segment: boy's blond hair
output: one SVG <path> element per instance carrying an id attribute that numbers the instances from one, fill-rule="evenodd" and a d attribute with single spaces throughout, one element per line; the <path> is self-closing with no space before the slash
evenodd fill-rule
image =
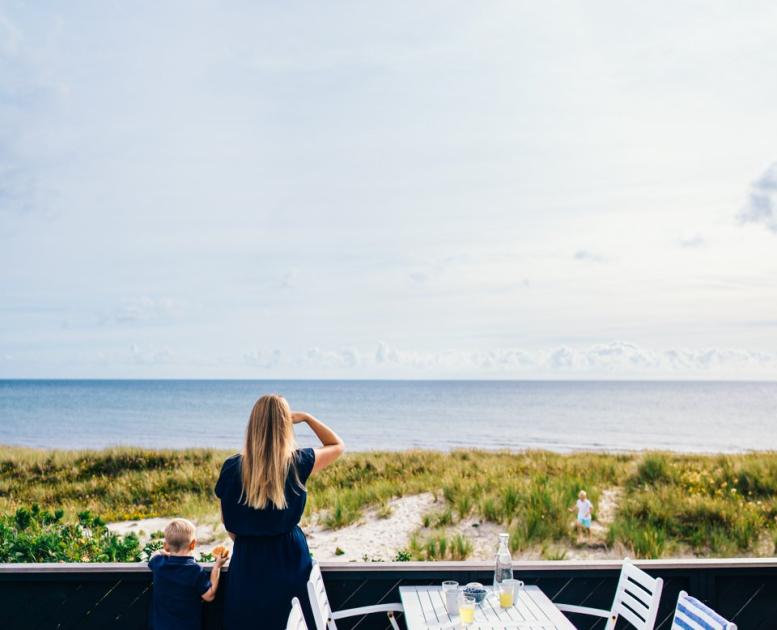
<path id="1" fill-rule="evenodd" d="M 186 519 L 179 518 L 171 521 L 164 531 L 164 541 L 172 551 L 177 552 L 186 550 L 194 539 L 196 530 L 194 524 Z"/>

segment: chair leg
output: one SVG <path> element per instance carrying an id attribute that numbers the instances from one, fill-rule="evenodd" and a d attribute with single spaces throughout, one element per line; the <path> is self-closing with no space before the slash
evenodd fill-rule
<path id="1" fill-rule="evenodd" d="M 391 625 L 394 630 L 400 630 L 399 625 L 398 625 L 393 612 L 388 612 L 387 615 L 389 619 Z"/>

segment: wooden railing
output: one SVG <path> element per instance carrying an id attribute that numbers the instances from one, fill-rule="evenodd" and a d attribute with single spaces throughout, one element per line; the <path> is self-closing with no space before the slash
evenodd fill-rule
<path id="1" fill-rule="evenodd" d="M 27 629 L 146 629 L 151 584 L 150 573 L 144 564 L 0 564 L 0 627 Z M 777 559 L 733 559 L 729 560 L 679 560 L 638 562 L 639 566 L 665 581 L 658 628 L 668 629 L 678 592 L 685 590 L 705 601 L 725 616 L 736 622 L 741 630 L 777 628 Z M 399 600 L 398 587 L 403 584 L 434 584 L 446 579 L 487 582 L 491 579 L 492 569 L 489 563 L 462 562 L 440 563 L 321 563 L 332 606 L 336 609 Z M 553 601 L 608 608 L 613 596 L 620 566 L 618 561 L 521 562 L 516 564 L 516 575 L 528 583 L 538 584 Z M 387 627 L 386 618 L 378 615 L 340 624 L 343 629 L 375 630 Z M 221 628 L 221 595 L 216 602 L 204 606 L 204 629 Z M 599 628 L 602 623 L 583 617 L 571 619 L 580 628 Z M 224 575 L 220 596 L 229 586 L 228 568 Z"/>

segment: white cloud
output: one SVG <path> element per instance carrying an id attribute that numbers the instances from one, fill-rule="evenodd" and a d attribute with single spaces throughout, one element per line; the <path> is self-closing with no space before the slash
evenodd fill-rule
<path id="1" fill-rule="evenodd" d="M 282 364 L 283 354 L 280 350 L 276 349 L 269 352 L 264 352 L 260 350 L 255 350 L 250 352 L 244 353 L 243 358 L 248 365 L 269 369 L 275 368 Z"/>
<path id="2" fill-rule="evenodd" d="M 133 342 L 130 349 L 131 362 L 138 364 L 145 365 L 172 364 L 176 362 L 176 357 L 174 352 L 168 347 L 154 347 L 146 345 L 142 346 Z"/>
<path id="3" fill-rule="evenodd" d="M 181 302 L 170 297 L 159 297 L 139 296 L 141 297 L 124 298 L 116 308 L 110 318 L 103 318 L 103 322 L 107 319 L 121 324 L 128 323 L 155 322 L 168 319 L 180 312 L 183 306 Z"/>
<path id="4" fill-rule="evenodd" d="M 607 258 L 601 255 L 585 249 L 580 249 L 575 252 L 574 257 L 575 260 L 584 262 L 603 263 L 607 261 Z"/>
<path id="5" fill-rule="evenodd" d="M 375 354 L 375 361 L 377 364 L 390 363 L 399 363 L 401 359 L 399 353 L 394 349 L 390 347 L 385 343 L 381 341 L 378 344 Z"/>
<path id="6" fill-rule="evenodd" d="M 643 370 L 653 370 L 661 367 L 661 359 L 655 352 L 641 348 L 635 344 L 621 341 L 614 341 L 606 344 L 598 344 L 582 348 L 576 348 L 564 347 L 538 352 L 536 356 L 536 364 L 562 372 L 614 372 L 627 374 Z"/>
<path id="7" fill-rule="evenodd" d="M 12 23 L 8 17 L 0 13 L 0 58 L 3 57 L 11 58 L 16 56 L 19 52 L 22 39 L 21 33 L 16 25 Z"/>
<path id="8" fill-rule="evenodd" d="M 279 285 L 281 289 L 290 289 L 295 288 L 296 283 L 297 279 L 297 273 L 294 271 L 290 271 L 283 274 L 280 281 L 280 285 Z"/>
<path id="9" fill-rule="evenodd" d="M 608 344 L 592 346 L 584 351 L 585 366 L 593 368 L 603 368 L 609 370 L 627 371 L 631 369 L 651 369 L 660 368 L 661 358 L 653 352 L 639 347 L 631 343 L 617 341 Z"/>
<path id="10" fill-rule="evenodd" d="M 693 249 L 702 247 L 706 244 L 706 240 L 702 235 L 697 233 L 692 235 L 681 238 L 678 241 L 679 246 L 683 248 Z"/>
<path id="11" fill-rule="evenodd" d="M 581 367 L 579 354 L 573 350 L 564 347 L 551 351 L 548 355 L 547 361 L 550 368 L 563 370 L 566 369 L 572 369 Z"/>
<path id="12" fill-rule="evenodd" d="M 329 369 L 332 368 L 340 368 L 349 369 L 357 367 L 362 361 L 359 351 L 352 348 L 347 348 L 337 351 L 329 351 L 315 347 L 306 351 L 300 362 L 307 367 L 313 367 Z"/>
<path id="13" fill-rule="evenodd" d="M 464 362 L 471 362 L 474 367 L 492 370 L 532 369 L 537 367 L 537 357 L 531 353 L 520 350 L 508 349 L 497 349 L 485 352 L 474 352 L 462 357 L 460 353 L 450 356 L 458 356 L 464 359 Z"/>
<path id="14" fill-rule="evenodd" d="M 661 356 L 663 364 L 677 370 L 690 370 L 713 371 L 720 369 L 743 368 L 763 368 L 767 370 L 777 370 L 777 353 L 757 352 L 733 349 L 704 348 L 706 349 L 690 349 L 668 350 L 664 351 Z"/>
<path id="15" fill-rule="evenodd" d="M 760 177 L 751 184 L 749 196 L 745 206 L 739 214 L 739 220 L 743 223 L 754 223 L 761 224 L 771 231 L 777 233 L 777 162 L 773 162 Z"/>
<path id="16" fill-rule="evenodd" d="M 258 351 L 251 354 L 251 364 L 283 372 L 295 366 L 327 370 L 335 374 L 352 374 L 351 369 L 356 367 L 369 377 L 378 378 L 404 373 L 418 377 L 551 378 L 644 377 L 649 378 L 710 378 L 719 377 L 768 378 L 777 376 L 777 353 L 755 352 L 738 349 L 704 348 L 700 349 L 680 348 L 654 350 L 641 347 L 637 344 L 621 341 L 585 346 L 564 346 L 545 348 L 532 351 L 518 348 L 499 348 L 488 351 L 424 351 L 400 350 L 381 340 L 372 354 L 351 348 L 337 351 L 312 348 L 301 357 L 282 356 L 276 350 L 272 360 L 267 360 L 268 355 Z"/>

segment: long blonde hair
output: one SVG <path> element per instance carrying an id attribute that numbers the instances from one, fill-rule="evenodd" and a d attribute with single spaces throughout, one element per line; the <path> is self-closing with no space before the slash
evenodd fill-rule
<path id="1" fill-rule="evenodd" d="M 295 439 L 290 409 L 286 400 L 280 395 L 272 394 L 262 396 L 253 407 L 247 429 L 241 468 L 243 489 L 241 499 L 243 503 L 253 508 L 262 509 L 271 505 L 278 509 L 283 509 L 287 507 L 285 492 L 286 479 L 292 469 L 295 447 Z"/>

